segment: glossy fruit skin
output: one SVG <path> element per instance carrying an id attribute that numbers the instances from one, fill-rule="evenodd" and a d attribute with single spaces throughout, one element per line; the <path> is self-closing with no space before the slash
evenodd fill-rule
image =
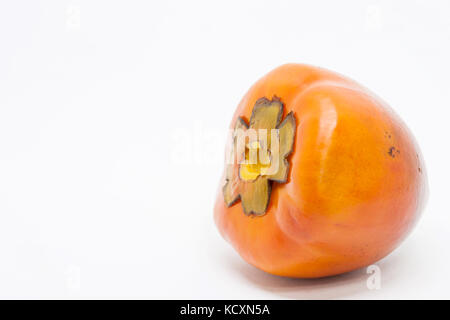
<path id="1" fill-rule="evenodd" d="M 248 121 L 253 106 L 259 98 L 278 96 L 284 104 L 284 115 L 293 110 L 297 121 L 297 127 L 293 153 L 289 156 L 290 168 L 288 182 L 284 184 L 274 184 L 269 205 L 265 215 L 261 217 L 246 216 L 239 201 L 228 208 L 224 202 L 223 195 L 219 190 L 214 209 L 215 222 L 221 234 L 247 262 L 258 268 L 275 275 L 302 278 L 313 278 L 339 274 L 369 265 L 384 257 L 397 247 L 416 223 L 423 205 L 426 188 L 425 170 L 422 158 L 414 139 L 405 125 L 386 104 L 369 91 L 353 81 L 333 72 L 312 66 L 296 64 L 287 64 L 273 70 L 254 84 L 240 102 L 230 125 L 231 129 L 239 115 Z M 225 183 L 222 178 L 219 188 Z"/>

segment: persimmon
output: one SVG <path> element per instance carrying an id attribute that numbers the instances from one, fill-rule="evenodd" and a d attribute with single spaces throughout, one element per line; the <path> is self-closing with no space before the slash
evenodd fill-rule
<path id="1" fill-rule="evenodd" d="M 340 274 L 374 263 L 394 250 L 414 226 L 420 214 L 426 187 L 423 161 L 414 139 L 406 126 L 387 104 L 356 82 L 338 74 L 321 68 L 297 64 L 287 64 L 273 70 L 254 84 L 240 102 L 231 122 L 231 135 L 227 161 L 214 209 L 215 222 L 221 234 L 247 262 L 262 270 L 275 275 L 302 278 L 313 278 Z"/>

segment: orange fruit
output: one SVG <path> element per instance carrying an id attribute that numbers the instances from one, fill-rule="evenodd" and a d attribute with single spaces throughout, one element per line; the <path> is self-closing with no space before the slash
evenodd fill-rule
<path id="1" fill-rule="evenodd" d="M 416 223 L 422 206 L 426 185 L 425 170 L 419 150 L 409 130 L 385 103 L 354 81 L 333 72 L 307 65 L 287 64 L 273 70 L 254 84 L 240 102 L 231 123 L 230 129 L 242 126 L 244 132 L 254 126 L 268 129 L 281 128 L 282 120 L 293 115 L 294 130 L 285 136 L 280 135 L 280 146 L 288 145 L 287 138 L 292 132 L 293 142 L 288 154 L 281 157 L 287 164 L 285 179 L 270 179 L 265 165 L 247 165 L 237 161 L 233 164 L 227 164 L 215 205 L 214 214 L 216 225 L 223 236 L 247 262 L 260 269 L 275 275 L 304 278 L 311 278 L 335 275 L 369 265 L 384 257 L 397 247 Z M 278 101 L 283 106 L 272 114 L 267 109 L 260 119 L 255 114 L 262 102 L 267 106 Z M 228 191 L 227 182 L 234 181 L 234 187 Z M 258 141 L 253 147 L 262 148 Z"/>

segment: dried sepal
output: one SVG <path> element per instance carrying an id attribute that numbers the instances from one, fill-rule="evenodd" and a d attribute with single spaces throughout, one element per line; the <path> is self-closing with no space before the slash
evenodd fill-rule
<path id="1" fill-rule="evenodd" d="M 253 214 L 259 216 L 265 213 L 269 203 L 271 190 L 271 185 L 269 181 L 264 176 L 259 176 L 255 181 L 243 183 L 242 189 L 240 195 L 241 200 L 244 213 L 248 215 Z"/>
<path id="2" fill-rule="evenodd" d="M 226 182 L 223 188 L 224 201 L 229 206 L 233 205 L 240 198 L 243 210 L 246 215 L 252 214 L 258 216 L 264 215 L 269 205 L 272 185 L 272 181 L 283 183 L 287 181 L 289 164 L 286 158 L 293 150 L 296 122 L 291 111 L 280 124 L 283 112 L 283 103 L 275 96 L 271 101 L 266 98 L 258 99 L 253 108 L 249 126 L 240 116 L 236 121 L 233 134 L 233 152 L 237 152 L 238 156 L 232 164 L 227 164 L 226 173 Z M 249 161 L 249 155 L 256 149 L 274 152 L 267 157 L 260 158 L 256 163 Z M 276 138 L 270 134 L 264 137 L 265 133 L 271 133 L 271 129 L 276 129 Z M 276 139 L 277 146 L 272 150 L 272 139 Z M 254 131 L 248 129 L 257 130 L 260 137 L 254 137 Z M 276 167 L 276 173 L 272 172 Z M 266 160 L 270 160 L 267 165 Z"/>
<path id="3" fill-rule="evenodd" d="M 232 205 L 239 199 L 240 195 L 240 181 L 238 175 L 235 174 L 235 171 L 238 170 L 237 166 L 232 164 L 228 164 L 226 170 L 226 182 L 223 188 L 223 190 L 224 200 L 228 207 Z"/>
<path id="4" fill-rule="evenodd" d="M 223 189 L 224 200 L 226 204 L 228 207 L 234 204 L 240 197 L 240 195 L 236 187 L 236 182 L 235 184 L 232 180 L 228 180 L 224 186 Z"/>
<path id="5" fill-rule="evenodd" d="M 293 149 L 294 142 L 296 129 L 296 121 L 294 116 L 291 111 L 285 118 L 278 128 L 279 142 L 279 168 L 276 174 L 269 175 L 269 179 L 276 182 L 281 183 L 286 183 L 289 169 L 289 163 L 286 158 L 289 156 Z"/>
<path id="6" fill-rule="evenodd" d="M 280 121 L 283 113 L 283 103 L 275 96 L 271 101 L 264 97 L 257 100 L 253 109 L 252 114 L 250 120 L 250 129 L 271 129 L 276 128 Z"/>

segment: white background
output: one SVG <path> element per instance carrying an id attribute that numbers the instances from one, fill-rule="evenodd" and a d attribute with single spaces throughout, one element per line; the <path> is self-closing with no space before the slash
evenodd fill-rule
<path id="1" fill-rule="evenodd" d="M 206 1 L 1 1 L 0 11 L 0 298 L 186 298 L 309 299 L 450 298 L 449 142 L 450 7 L 450 1 Z M 212 220 L 212 210 L 223 166 L 223 153 L 227 127 L 237 104 L 254 81 L 275 67 L 286 62 L 308 63 L 331 69 L 355 79 L 390 103 L 415 134 L 425 158 L 429 175 L 430 197 L 421 221 L 407 240 L 391 255 L 376 264 L 381 268 L 381 290 L 369 290 L 365 283 L 369 276 L 364 269 L 340 276 L 316 280 L 297 280 L 274 277 L 247 265 L 219 235 Z"/>

